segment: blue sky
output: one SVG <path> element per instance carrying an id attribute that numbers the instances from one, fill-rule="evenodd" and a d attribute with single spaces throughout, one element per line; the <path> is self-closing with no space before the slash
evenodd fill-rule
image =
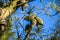
<path id="1" fill-rule="evenodd" d="M 47 0 L 43 0 L 44 4 L 41 3 L 40 2 L 39 0 L 36 0 L 29 3 L 28 5 L 24 11 L 21 10 L 21 7 L 18 8 L 16 12 L 14 12 L 14 14 L 12 14 L 12 18 L 14 18 L 14 15 L 16 18 L 20 18 L 19 21 L 23 26 L 25 28 L 26 25 L 29 24 L 30 22 L 29 22 L 21 18 L 22 16 L 24 16 L 24 15 L 27 16 L 28 14 L 23 14 L 23 13 L 27 13 L 29 11 L 29 9 L 33 8 L 30 5 L 35 6 L 35 8 L 31 10 L 32 11 L 31 14 L 36 14 L 37 15 L 37 17 L 42 18 L 44 25 L 41 32 L 38 33 L 43 35 L 49 35 L 49 34 L 53 34 L 54 31 L 56 26 L 56 24 L 59 18 L 59 16 L 60 14 L 53 16 L 52 17 L 48 15 L 46 15 L 46 12 L 44 10 L 37 10 L 42 8 L 42 9 L 49 4 L 49 2 L 47 2 Z M 15 25 L 17 25 L 19 28 L 18 28 L 18 32 L 21 33 L 24 30 L 20 27 L 19 23 L 16 21 L 13 20 L 13 26 L 16 27 Z M 49 11 L 48 14 L 53 15 L 56 13 L 56 10 L 52 9 L 50 6 L 48 8 L 46 8 L 46 11 Z M 12 31 L 15 31 L 16 32 L 16 29 L 14 28 Z M 50 2 L 53 2 L 53 0 L 50 0 Z M 43 36 L 44 38 L 49 36 Z M 39 37 L 36 38 L 41 39 Z M 42 12 L 41 14 L 40 12 Z M 32 10 L 33 10 L 33 11 Z M 24 25 L 23 24 L 24 24 Z M 17 35 L 16 35 L 17 36 Z"/>

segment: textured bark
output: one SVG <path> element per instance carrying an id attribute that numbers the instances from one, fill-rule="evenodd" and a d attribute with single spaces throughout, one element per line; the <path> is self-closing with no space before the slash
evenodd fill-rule
<path id="1" fill-rule="evenodd" d="M 12 15 L 12 11 L 13 13 L 15 9 L 12 8 L 15 6 L 16 6 L 16 1 L 13 1 L 12 4 L 14 5 L 11 5 L 5 8 L 2 8 L 2 16 L 1 14 L 0 19 L 2 19 L 2 20 L 7 18 L 11 13 Z"/>
<path id="2" fill-rule="evenodd" d="M 2 13 L 4 13 L 0 16 L 0 20 L 3 19 L 1 20 L 5 19 L 14 12 L 17 8 L 23 4 L 25 3 L 21 3 L 17 5 L 17 2 L 20 0 L 14 0 L 10 5 L 4 8 L 2 8 Z"/>
<path id="3" fill-rule="evenodd" d="M 23 4 L 25 3 L 19 3 L 17 6 L 17 2 L 20 0 L 15 0 L 13 1 L 12 1 L 10 5 L 6 7 L 2 8 L 1 7 L 2 11 L 0 14 L 1 14 L 0 17 L 0 26 L 1 30 L 0 31 L 3 30 L 3 32 L 6 24 L 6 22 L 2 20 L 6 20 L 6 18 L 12 14 L 14 12 L 15 12 L 16 9 Z M 4 24 L 4 22 L 5 22 L 5 23 Z"/>
<path id="4" fill-rule="evenodd" d="M 1 8 L 1 10 L 0 15 L 1 13 L 0 18 L 0 26 L 1 30 L 0 31 L 2 30 L 3 32 L 5 27 L 6 22 L 4 20 L 16 10 L 14 7 L 16 7 L 17 0 L 16 2 L 16 0 L 12 2 L 12 5 L 10 5 L 4 8 Z"/>

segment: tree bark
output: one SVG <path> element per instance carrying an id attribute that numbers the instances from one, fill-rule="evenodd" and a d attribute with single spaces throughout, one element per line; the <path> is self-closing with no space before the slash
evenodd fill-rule
<path id="1" fill-rule="evenodd" d="M 17 2 L 20 0 L 14 0 L 10 5 L 4 8 L 2 8 L 3 13 L 2 11 L 3 14 L 0 16 L 0 20 L 6 19 L 6 18 L 14 12 L 17 8 L 23 4 L 25 3 L 21 3 L 17 5 Z"/>
<path id="2" fill-rule="evenodd" d="M 5 26 L 4 26 L 5 24 L 4 25 L 1 25 L 2 24 L 4 23 L 4 21 L 3 20 L 6 20 L 7 17 L 10 16 L 13 12 L 15 12 L 16 9 L 20 6 L 25 3 L 20 3 L 17 5 L 17 3 L 19 0 L 15 0 L 11 2 L 11 4 L 9 6 L 2 8 L 2 12 L 0 16 L 0 27 L 1 29 L 4 30 Z M 3 21 L 3 22 L 2 21 Z M 2 22 L 2 23 L 1 23 Z M 6 23 L 6 22 L 5 22 Z"/>

